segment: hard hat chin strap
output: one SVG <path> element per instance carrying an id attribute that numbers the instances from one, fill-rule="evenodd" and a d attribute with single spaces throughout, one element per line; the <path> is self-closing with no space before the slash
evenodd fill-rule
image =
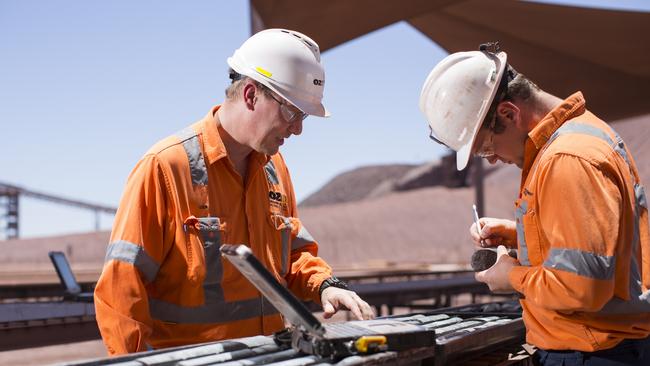
<path id="1" fill-rule="evenodd" d="M 234 83 L 234 82 L 242 79 L 243 78 L 242 74 L 239 73 L 234 70 L 235 69 L 229 68 L 229 78 L 230 78 L 232 83 Z"/>

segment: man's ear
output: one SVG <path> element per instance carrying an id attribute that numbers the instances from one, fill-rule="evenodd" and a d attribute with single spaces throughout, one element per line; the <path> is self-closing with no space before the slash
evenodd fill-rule
<path id="1" fill-rule="evenodd" d="M 510 101 L 503 101 L 498 104 L 496 111 L 501 120 L 505 122 L 513 125 L 519 128 L 526 127 L 522 125 L 523 121 L 522 120 L 520 111 L 519 107 Z"/>
<path id="2" fill-rule="evenodd" d="M 248 110 L 254 110 L 257 99 L 257 90 L 256 86 L 252 83 L 246 83 L 242 89 L 242 98 L 244 101 Z"/>

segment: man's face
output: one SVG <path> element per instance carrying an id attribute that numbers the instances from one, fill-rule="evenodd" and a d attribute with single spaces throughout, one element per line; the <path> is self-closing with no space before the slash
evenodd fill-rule
<path id="1" fill-rule="evenodd" d="M 260 110 L 259 118 L 255 123 L 257 126 L 253 149 L 257 151 L 269 155 L 277 154 L 280 146 L 284 144 L 284 140 L 288 138 L 292 135 L 300 135 L 302 131 L 303 115 L 301 111 L 278 95 L 269 94 L 265 93 L 260 90 L 258 101 Z"/>
<path id="2" fill-rule="evenodd" d="M 498 124 L 505 126 L 505 129 L 499 133 L 496 133 L 485 125 L 481 127 L 476 139 L 471 154 L 485 158 L 491 164 L 495 164 L 498 160 L 508 164 L 514 164 L 521 168 L 523 167 L 525 142 L 527 137 L 527 132 L 520 130 L 512 120 L 504 119 L 497 115 L 495 115 Z M 492 125 L 496 124 L 493 121 Z"/>

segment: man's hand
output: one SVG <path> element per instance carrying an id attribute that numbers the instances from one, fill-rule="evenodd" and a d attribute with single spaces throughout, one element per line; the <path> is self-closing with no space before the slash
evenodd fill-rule
<path id="1" fill-rule="evenodd" d="M 339 310 L 346 309 L 350 310 L 356 319 L 363 320 L 373 319 L 375 315 L 370 305 L 360 298 L 355 292 L 331 286 L 323 290 L 321 297 L 325 320 L 331 317 Z"/>
<path id="2" fill-rule="evenodd" d="M 516 248 L 517 244 L 516 237 L 517 239 L 516 226 L 514 221 L 505 219 L 501 219 L 486 217 L 478 219 L 481 226 L 481 232 L 480 237 L 477 231 L 476 223 L 473 223 L 470 227 L 470 235 L 476 246 L 481 247 L 495 247 L 499 245 L 503 245 L 509 248 Z"/>
<path id="3" fill-rule="evenodd" d="M 506 293 L 515 292 L 509 281 L 509 273 L 512 268 L 519 265 L 517 260 L 508 255 L 508 250 L 505 246 L 501 245 L 497 249 L 497 261 L 493 266 L 486 270 L 481 272 L 477 272 L 475 275 L 476 280 L 487 284 L 491 291 L 495 293 Z"/>

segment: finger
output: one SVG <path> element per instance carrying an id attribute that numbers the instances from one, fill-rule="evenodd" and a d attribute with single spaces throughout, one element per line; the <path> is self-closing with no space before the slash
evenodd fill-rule
<path id="1" fill-rule="evenodd" d="M 495 247 L 499 245 L 501 243 L 502 239 L 503 238 L 497 237 L 493 237 L 491 238 L 487 238 L 481 242 L 483 243 L 482 247 Z"/>
<path id="2" fill-rule="evenodd" d="M 364 320 L 364 315 L 363 317 L 362 311 L 359 304 L 351 297 L 348 297 L 344 302 L 348 308 L 352 313 L 357 320 Z"/>
<path id="3" fill-rule="evenodd" d="M 478 230 L 476 224 L 477 223 L 472 223 L 469 228 L 471 238 L 478 238 Z"/>
<path id="4" fill-rule="evenodd" d="M 359 304 L 362 315 L 364 320 L 368 320 L 374 318 L 374 313 L 371 306 L 366 302 L 364 301 L 355 294 L 355 296 L 357 299 L 357 303 Z"/>
<path id="5" fill-rule="evenodd" d="M 486 281 L 486 275 L 485 273 L 487 270 L 479 272 L 477 272 L 475 274 L 475 278 L 477 281 L 485 283 Z"/>
<path id="6" fill-rule="evenodd" d="M 323 316 L 325 319 L 329 319 L 330 318 L 334 315 L 335 311 L 335 309 L 333 305 L 329 302 L 327 302 L 323 304 L 323 312 L 324 310 Z"/>
<path id="7" fill-rule="evenodd" d="M 482 225 L 480 235 L 482 239 L 485 239 L 490 237 L 493 233 L 492 234 L 493 229 L 490 223 L 488 222 L 484 222 Z"/>
<path id="8" fill-rule="evenodd" d="M 508 250 L 505 246 L 501 245 L 500 244 L 497 248 L 497 258 L 501 257 L 503 255 L 508 255 Z"/>
<path id="9" fill-rule="evenodd" d="M 368 303 L 364 302 L 365 306 L 364 317 L 364 319 L 368 320 L 376 318 L 375 317 L 375 313 L 373 309 Z"/>

